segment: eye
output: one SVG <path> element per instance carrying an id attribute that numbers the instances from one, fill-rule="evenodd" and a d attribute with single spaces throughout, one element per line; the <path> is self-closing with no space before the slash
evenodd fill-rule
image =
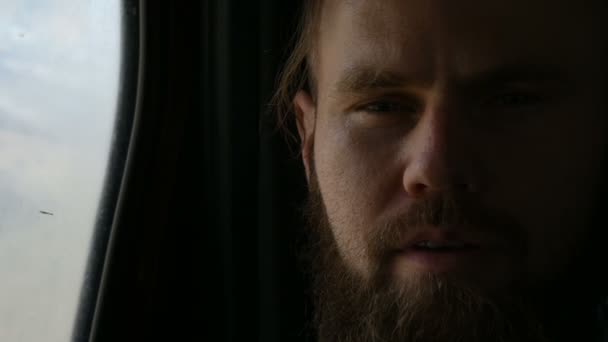
<path id="1" fill-rule="evenodd" d="M 380 114 L 403 113 L 413 113 L 417 111 L 416 105 L 412 104 L 405 103 L 401 101 L 387 100 L 379 100 L 381 101 L 376 101 L 365 104 L 357 108 L 357 111 L 364 112 L 371 114 Z"/>
<path id="2" fill-rule="evenodd" d="M 511 108 L 520 108 L 524 107 L 533 106 L 541 103 L 543 99 L 541 95 L 531 92 L 510 92 L 502 94 L 495 97 L 490 100 L 490 105 L 506 109 Z"/>
<path id="3" fill-rule="evenodd" d="M 373 102 L 365 105 L 361 108 L 360 109 L 367 112 L 379 113 L 396 112 L 397 112 L 401 110 L 401 106 L 399 103 L 386 101 L 376 101 L 378 102 Z"/>
<path id="4" fill-rule="evenodd" d="M 351 123 L 358 127 L 374 128 L 389 127 L 401 127 L 405 124 L 410 125 L 416 121 L 420 106 L 413 100 L 402 98 L 393 99 L 390 98 L 386 99 L 379 99 L 362 103 L 354 107 L 350 114 Z"/>

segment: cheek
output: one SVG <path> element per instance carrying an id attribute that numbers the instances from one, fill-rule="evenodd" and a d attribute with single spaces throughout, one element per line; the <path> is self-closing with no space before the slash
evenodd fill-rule
<path id="1" fill-rule="evenodd" d="M 320 190 L 329 220 L 333 228 L 336 241 L 340 251 L 346 262 L 364 275 L 370 266 L 365 247 L 369 230 L 376 226 L 383 209 L 398 188 L 400 180 L 396 144 L 385 136 L 374 143 L 362 140 L 360 136 L 339 123 L 319 122 L 315 134 L 315 148 L 314 155 L 317 178 Z"/>
<path id="2" fill-rule="evenodd" d="M 582 121 L 574 122 L 564 115 L 562 120 L 555 120 L 550 123 L 529 128 L 517 135 L 516 139 L 504 140 L 494 144 L 496 155 L 501 158 L 494 158 L 492 186 L 495 205 L 505 208 L 509 208 L 527 230 L 529 253 L 528 267 L 531 274 L 549 276 L 558 272 L 571 260 L 576 249 L 588 235 L 593 204 L 600 175 L 600 163 L 605 153 L 602 125 Z"/>

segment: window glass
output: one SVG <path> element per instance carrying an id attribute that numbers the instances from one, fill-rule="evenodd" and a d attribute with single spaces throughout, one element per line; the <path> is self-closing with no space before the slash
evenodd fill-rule
<path id="1" fill-rule="evenodd" d="M 113 124 L 115 119 L 119 81 L 121 24 L 120 0 L 1 0 L 0 5 L 0 301 L 0 341 L 68 341 L 74 321 L 99 199 L 108 159 Z"/>

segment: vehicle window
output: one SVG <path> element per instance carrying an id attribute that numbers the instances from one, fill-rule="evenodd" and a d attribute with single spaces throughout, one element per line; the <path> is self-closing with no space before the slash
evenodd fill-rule
<path id="1" fill-rule="evenodd" d="M 119 89 L 121 8 L 119 0 L 26 0 L 3 0 L 0 6 L 0 129 L 0 341 L 68 341 L 74 321 L 99 199 L 109 153 Z"/>

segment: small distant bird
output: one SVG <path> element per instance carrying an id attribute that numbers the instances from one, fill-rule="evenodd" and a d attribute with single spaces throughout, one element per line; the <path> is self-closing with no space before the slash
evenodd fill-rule
<path id="1" fill-rule="evenodd" d="M 42 214 L 47 215 L 54 216 L 54 213 L 46 211 L 39 210 L 41 211 L 38 211 Z"/>

